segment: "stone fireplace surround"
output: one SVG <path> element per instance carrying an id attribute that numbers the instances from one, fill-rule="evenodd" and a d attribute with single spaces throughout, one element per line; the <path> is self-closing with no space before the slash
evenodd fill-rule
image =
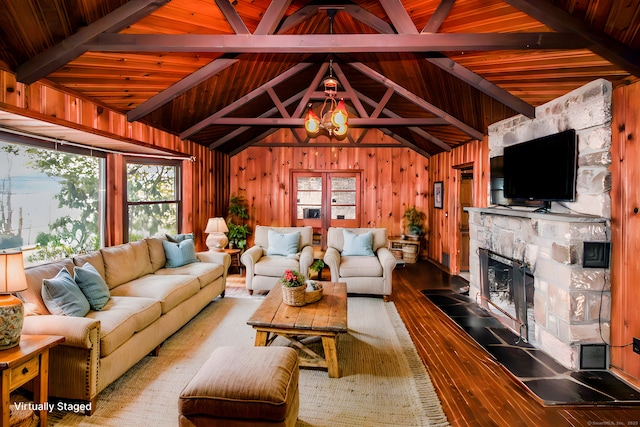
<path id="1" fill-rule="evenodd" d="M 569 129 L 575 129 L 578 137 L 578 165 L 576 201 L 568 203 L 551 203 L 550 213 L 540 213 L 524 208 L 512 207 L 466 208 L 470 215 L 470 297 L 478 299 L 480 292 L 480 274 L 479 249 L 484 248 L 510 259 L 523 261 L 534 276 L 534 325 L 529 325 L 535 336 L 534 345 L 549 354 L 562 364 L 572 369 L 579 369 L 580 345 L 608 343 L 610 322 L 610 274 L 607 268 L 587 268 L 582 265 L 584 242 L 610 242 L 610 223 L 611 209 L 610 194 L 611 101 L 612 87 L 606 80 L 596 80 L 562 97 L 536 108 L 536 116 L 533 120 L 520 115 L 489 126 L 489 157 L 502 156 L 503 147 Z M 544 165 L 540 165 L 540 173 L 544 173 Z"/>

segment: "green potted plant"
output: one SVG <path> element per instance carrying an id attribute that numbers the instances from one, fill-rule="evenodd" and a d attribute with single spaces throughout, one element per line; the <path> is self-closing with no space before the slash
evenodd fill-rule
<path id="1" fill-rule="evenodd" d="M 412 205 L 407 207 L 402 218 L 403 220 L 404 227 L 407 233 L 407 238 L 415 240 L 419 240 L 422 235 L 424 231 L 424 227 L 426 218 L 426 214 L 423 212 L 418 210 L 415 206 Z"/>
<path id="2" fill-rule="evenodd" d="M 240 196 L 233 194 L 230 199 L 228 211 L 227 224 L 229 230 L 228 235 L 230 248 L 245 249 L 247 244 L 247 236 L 251 234 L 251 230 L 249 226 L 245 221 L 249 219 L 248 209 L 245 200 Z"/>
<path id="3" fill-rule="evenodd" d="M 322 259 L 316 259 L 313 264 L 309 267 L 310 270 L 317 273 L 317 278 L 318 280 L 322 280 L 322 271 L 325 266 L 325 264 Z"/>

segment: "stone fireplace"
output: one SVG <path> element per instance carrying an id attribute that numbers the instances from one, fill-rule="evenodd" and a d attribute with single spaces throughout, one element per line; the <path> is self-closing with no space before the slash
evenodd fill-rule
<path id="1" fill-rule="evenodd" d="M 610 176 L 609 167 L 611 160 L 611 84 L 603 80 L 597 80 L 560 98 L 536 108 L 536 117 L 532 119 L 519 116 L 489 126 L 489 157 L 501 156 L 506 146 L 569 129 L 575 129 L 578 137 L 578 170 L 575 202 L 565 203 L 552 202 L 550 211 L 543 213 L 519 207 L 468 208 L 470 218 L 470 296 L 484 306 L 490 305 L 484 299 L 482 279 L 486 275 L 484 259 L 489 255 L 528 270 L 533 284 L 532 306 L 527 317 L 528 332 L 522 337 L 544 351 L 569 368 L 579 369 L 580 345 L 609 343 L 610 318 L 610 274 L 606 265 L 590 266 L 583 263 L 585 247 L 591 248 L 592 243 L 606 245 L 610 240 Z M 520 322 L 512 323 L 495 315 L 517 333 L 521 333 Z M 540 173 L 544 173 L 544 165 L 540 165 Z"/>

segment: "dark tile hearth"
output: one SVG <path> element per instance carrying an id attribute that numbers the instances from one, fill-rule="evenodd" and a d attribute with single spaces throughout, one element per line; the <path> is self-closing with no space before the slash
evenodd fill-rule
<path id="1" fill-rule="evenodd" d="M 516 377 L 547 405 L 640 405 L 640 392 L 625 383 L 607 371 L 572 371 L 558 363 L 546 353 L 525 342 L 519 341 L 518 336 L 499 322 L 467 296 L 448 291 L 422 290 L 423 294 L 454 321 L 491 355 Z"/>

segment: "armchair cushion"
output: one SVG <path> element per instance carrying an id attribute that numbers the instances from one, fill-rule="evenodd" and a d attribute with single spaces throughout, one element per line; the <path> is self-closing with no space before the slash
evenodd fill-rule
<path id="1" fill-rule="evenodd" d="M 368 257 L 358 256 L 348 256 L 342 257 L 339 269 L 339 273 L 340 277 L 379 277 L 383 275 L 383 268 L 377 256 Z"/>
<path id="2" fill-rule="evenodd" d="M 343 230 L 344 238 L 344 245 L 342 253 L 342 256 L 375 256 L 372 248 L 373 240 L 373 233 L 369 232 L 357 234 L 347 229 Z"/>
<path id="3" fill-rule="evenodd" d="M 44 279 L 42 287 L 42 298 L 49 312 L 55 315 L 62 315 L 83 317 L 89 312 L 90 308 L 89 303 L 67 269 L 63 267 L 54 278 Z"/>
<path id="4" fill-rule="evenodd" d="M 298 250 L 300 239 L 300 232 L 283 233 L 273 230 L 268 230 L 268 242 L 267 255 L 275 255 L 286 256 L 294 254 L 298 252 Z"/>

